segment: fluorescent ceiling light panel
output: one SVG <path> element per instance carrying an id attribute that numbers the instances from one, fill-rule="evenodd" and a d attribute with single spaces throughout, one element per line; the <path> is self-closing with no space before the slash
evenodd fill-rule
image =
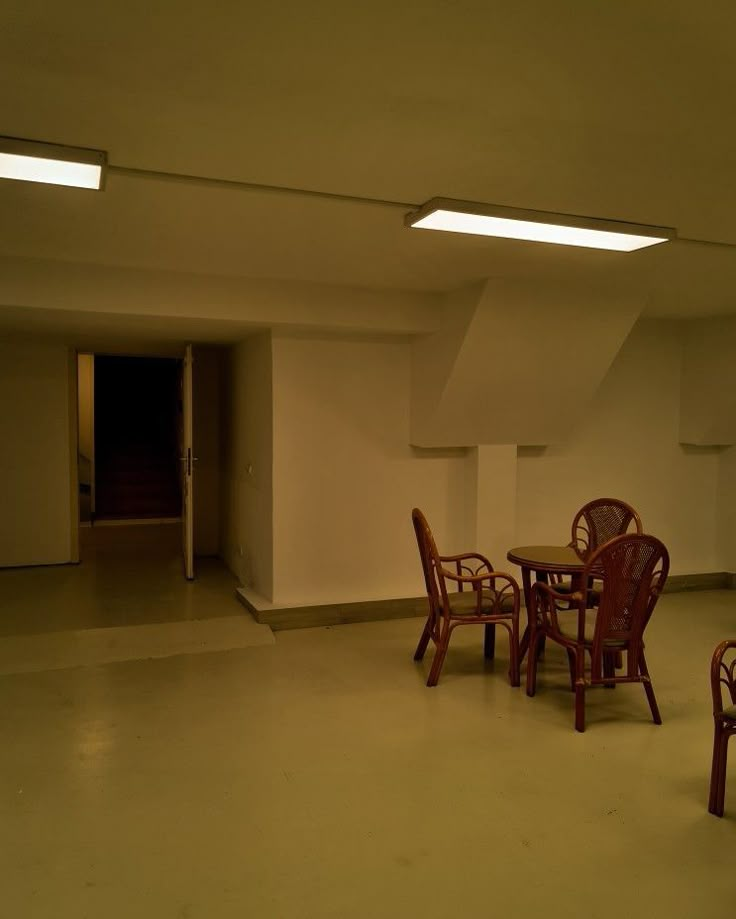
<path id="1" fill-rule="evenodd" d="M 672 228 L 656 227 L 629 223 L 489 205 L 439 198 L 434 198 L 415 212 L 407 215 L 405 222 L 410 227 L 468 234 L 628 252 L 658 244 L 676 238 L 676 231 Z"/>
<path id="2" fill-rule="evenodd" d="M 11 138 L 0 137 L 0 178 L 100 190 L 103 186 L 106 155 L 103 151 L 84 149 Z"/>

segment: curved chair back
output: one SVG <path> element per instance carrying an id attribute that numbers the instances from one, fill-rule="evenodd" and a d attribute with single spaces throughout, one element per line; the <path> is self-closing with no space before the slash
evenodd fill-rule
<path id="1" fill-rule="evenodd" d="M 579 510 L 572 523 L 572 544 L 584 557 L 615 537 L 626 533 L 633 522 L 635 532 L 640 535 L 643 530 L 641 521 L 635 509 L 619 499 L 607 498 L 599 498 L 588 503 Z"/>
<path id="2" fill-rule="evenodd" d="M 446 590 L 443 580 L 439 577 L 437 571 L 440 566 L 439 553 L 430 526 L 421 510 L 415 507 L 412 511 L 412 519 L 418 546 L 423 571 L 431 616 L 436 623 L 444 606 L 442 601 L 446 599 Z"/>
<path id="3" fill-rule="evenodd" d="M 669 570 L 669 554 L 663 543 L 655 537 L 638 533 L 617 536 L 598 548 L 588 559 L 583 577 L 602 578 L 603 586 L 596 618 L 591 653 L 591 672 L 594 677 L 601 677 L 604 651 L 627 650 L 628 677 L 637 678 L 644 631 L 664 586 Z"/>
<path id="4" fill-rule="evenodd" d="M 713 712 L 716 716 L 728 707 L 736 705 L 736 639 L 722 641 L 716 648 L 713 654 L 711 664 L 711 689 L 713 701 Z M 724 706 L 723 687 L 728 691 L 728 703 Z"/>
<path id="5" fill-rule="evenodd" d="M 727 766 L 728 741 L 736 732 L 736 639 L 724 640 L 715 648 L 711 662 L 711 688 L 713 701 L 714 739 L 708 811 L 721 818 L 724 812 L 725 789 Z"/>

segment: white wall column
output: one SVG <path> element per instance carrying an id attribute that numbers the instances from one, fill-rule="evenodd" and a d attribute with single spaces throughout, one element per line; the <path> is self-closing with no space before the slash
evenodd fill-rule
<path id="1" fill-rule="evenodd" d="M 722 452 L 719 457 L 717 504 L 717 546 L 719 563 L 722 569 L 731 572 L 736 572 L 736 447 L 730 447 Z"/>
<path id="2" fill-rule="evenodd" d="M 71 518 L 78 513 L 75 493 L 71 492 L 72 461 L 76 459 L 76 386 L 70 387 L 76 380 L 76 369 L 66 346 L 50 342 L 8 338 L 0 341 L 0 488 L 0 567 L 69 563 L 76 555 L 75 534 L 77 521 Z"/>
<path id="3" fill-rule="evenodd" d="M 467 551 L 477 551 L 487 556 L 497 570 L 507 570 L 506 552 L 515 544 L 516 532 L 517 456 L 517 445 L 482 445 L 468 450 L 467 462 L 466 516 L 468 523 L 468 540 Z"/>

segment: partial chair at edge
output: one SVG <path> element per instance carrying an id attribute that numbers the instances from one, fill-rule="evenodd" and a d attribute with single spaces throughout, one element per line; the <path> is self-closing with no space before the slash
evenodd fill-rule
<path id="1" fill-rule="evenodd" d="M 714 740 L 708 811 L 719 817 L 723 817 L 724 809 L 725 789 L 728 743 L 730 736 L 736 733 L 736 656 L 729 655 L 728 663 L 724 659 L 728 652 L 733 652 L 736 648 L 736 639 L 722 641 L 714 651 L 711 663 L 711 688 L 713 704 L 714 732 Z M 723 687 L 727 688 L 730 704 L 724 708 Z"/>
<path id="2" fill-rule="evenodd" d="M 458 625 L 481 624 L 485 625 L 484 652 L 486 658 L 493 658 L 495 651 L 495 627 L 500 624 L 508 631 L 510 655 L 509 679 L 512 686 L 520 686 L 519 633 L 520 594 L 517 582 L 509 574 L 494 571 L 488 559 L 477 553 L 443 556 L 439 555 L 431 530 L 422 512 L 416 508 L 411 513 L 420 555 L 429 605 L 429 613 L 414 656 L 414 661 L 422 661 L 430 639 L 437 646 L 426 686 L 435 686 L 439 679 L 452 633 Z M 457 589 L 448 592 L 448 581 Z M 454 567 L 454 571 L 444 567 L 445 563 Z"/>
<path id="3" fill-rule="evenodd" d="M 593 576 L 603 581 L 598 610 L 588 608 L 586 592 L 562 593 L 547 584 L 537 582 L 532 589 L 532 605 L 535 615 L 530 616 L 530 638 L 527 671 L 527 695 L 534 696 L 536 691 L 537 646 L 546 637 L 563 646 L 567 651 L 572 688 L 575 693 L 575 730 L 585 731 L 585 692 L 587 688 L 601 685 L 614 689 L 618 683 L 643 682 L 654 723 L 662 724 L 644 653 L 643 635 L 666 580 L 669 569 L 669 557 L 666 547 L 655 537 L 637 534 L 625 534 L 608 541 L 589 556 L 581 580 L 586 585 Z M 626 668 L 624 675 L 616 676 L 616 656 L 626 652 Z M 590 656 L 590 673 L 586 676 L 586 653 Z"/>

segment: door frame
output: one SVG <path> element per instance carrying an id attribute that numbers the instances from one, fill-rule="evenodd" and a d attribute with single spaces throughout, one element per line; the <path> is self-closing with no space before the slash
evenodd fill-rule
<path id="1" fill-rule="evenodd" d="M 194 482 L 194 467 L 196 460 L 193 453 L 193 349 L 191 344 L 186 344 L 181 372 L 182 376 L 182 453 L 180 458 L 182 465 L 182 540 L 185 578 L 190 581 L 194 579 L 194 502 L 193 498 Z"/>
<path id="2" fill-rule="evenodd" d="M 167 348 L 144 350 L 115 349 L 109 345 L 96 348 L 80 348 L 72 346 L 68 347 L 68 428 L 70 499 L 70 563 L 80 563 L 79 476 L 79 415 L 78 358 L 80 354 L 90 354 L 94 360 L 95 356 L 140 357 L 163 358 L 178 360 L 183 368 L 185 356 L 180 349 L 180 345 Z M 93 426 L 94 430 L 94 388 L 92 394 Z M 94 477 L 94 464 L 92 473 Z"/>
<path id="3" fill-rule="evenodd" d="M 78 352 L 76 348 L 68 348 L 68 406 L 69 442 L 70 498 L 70 562 L 76 564 L 80 562 L 79 511 L 79 501 L 78 422 Z"/>

